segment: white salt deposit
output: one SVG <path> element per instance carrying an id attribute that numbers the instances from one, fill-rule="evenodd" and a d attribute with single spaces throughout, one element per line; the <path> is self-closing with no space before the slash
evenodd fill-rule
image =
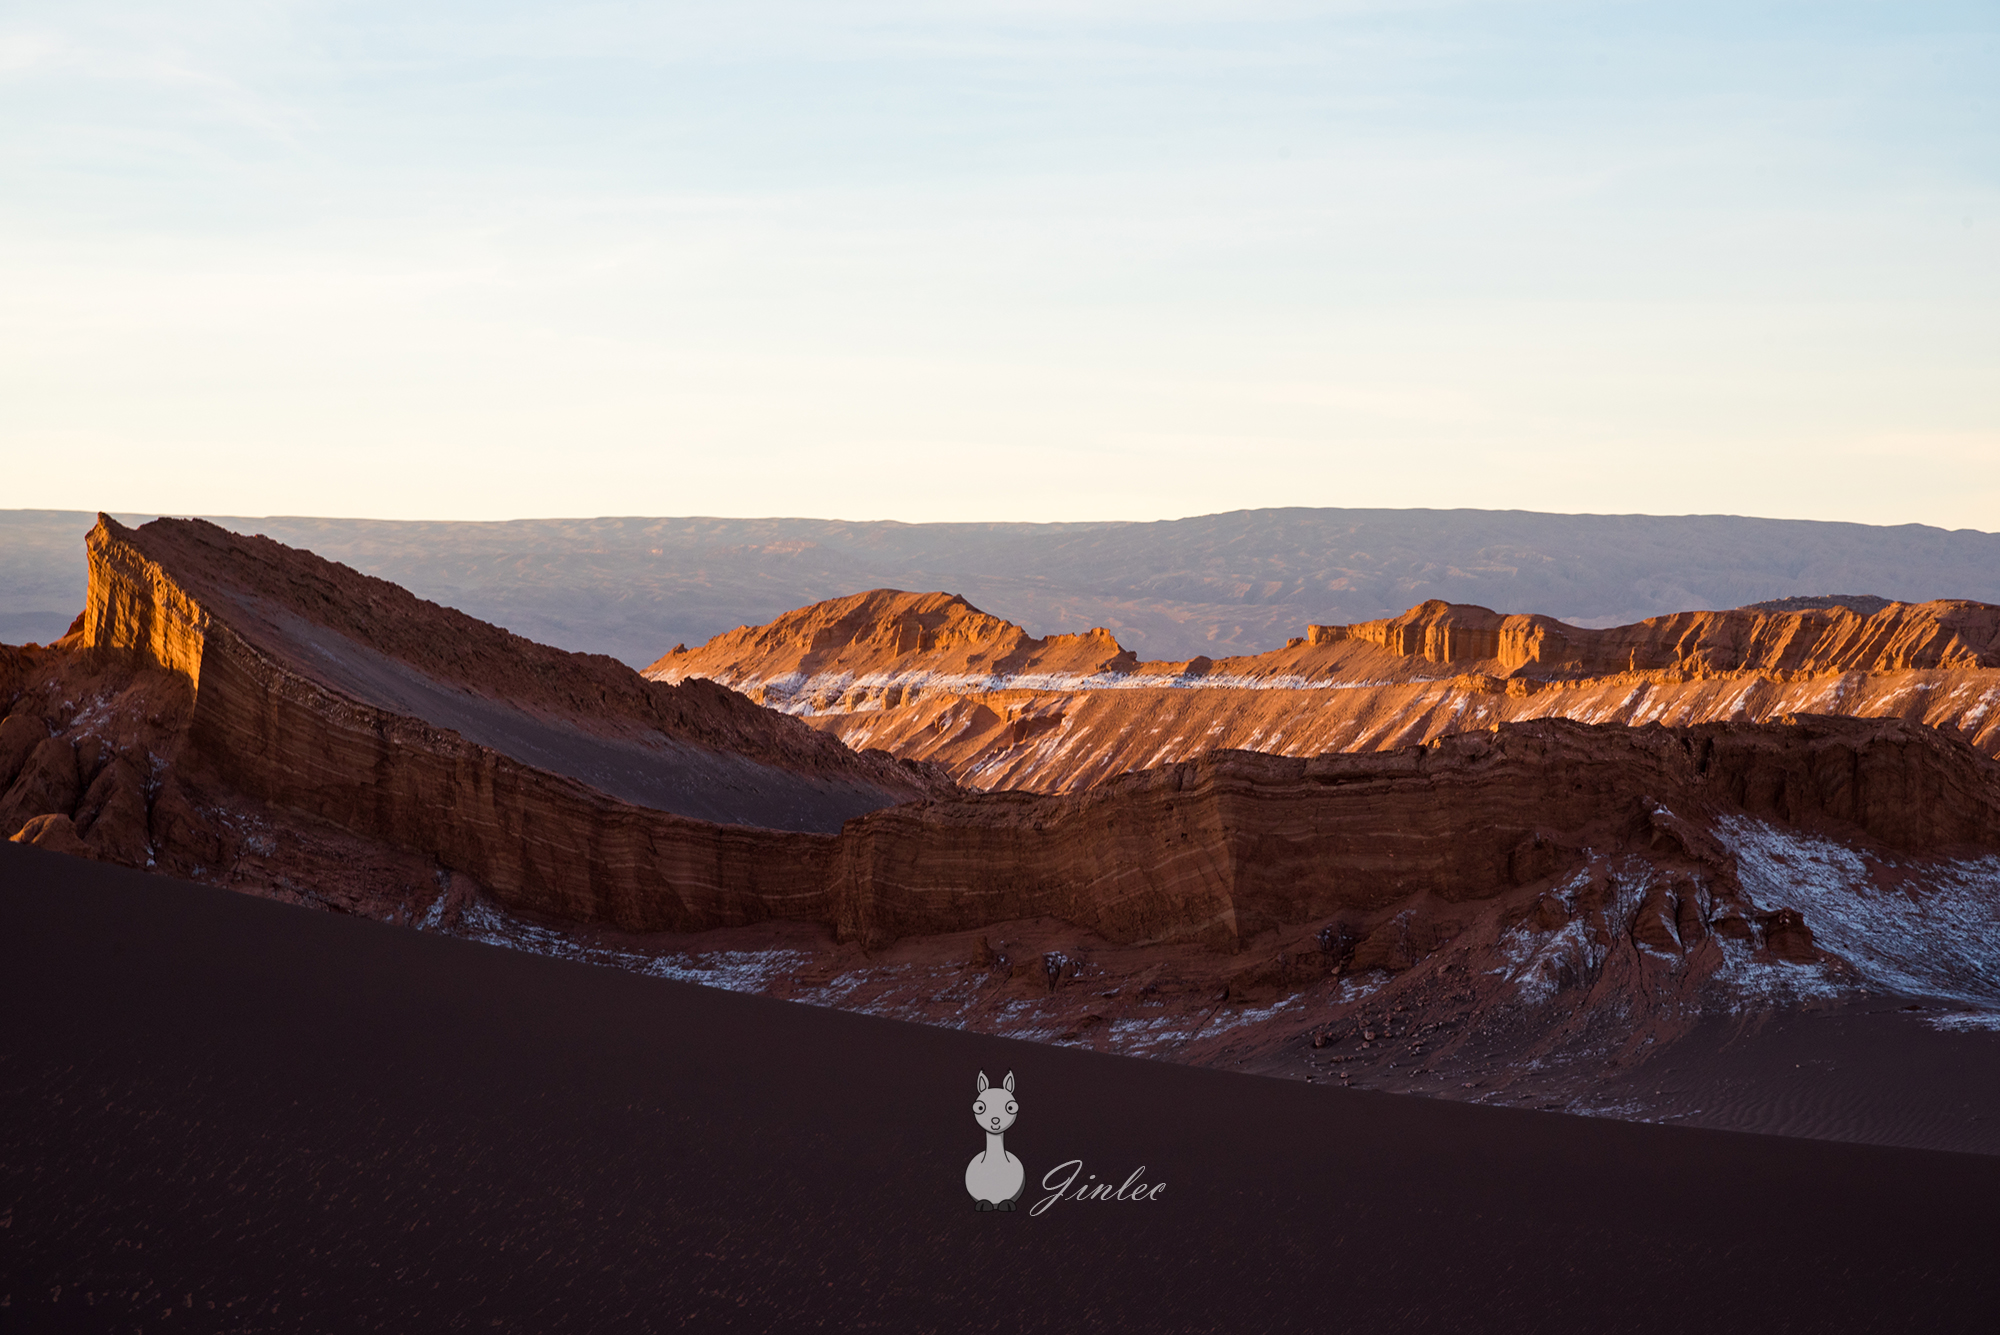
<path id="1" fill-rule="evenodd" d="M 626 969 L 633 972 L 741 992 L 763 992 L 775 978 L 792 973 L 810 963 L 810 955 L 794 950 L 685 952 L 651 955 L 587 945 L 555 930 L 524 922 L 490 905 L 476 902 L 464 910 L 453 934 L 480 942 L 585 964 Z"/>
<path id="2" fill-rule="evenodd" d="M 1820 947 L 1847 960 L 1874 989 L 1896 994 L 1939 997 L 1974 1003 L 2000 1004 L 2000 858 L 1879 860 L 1834 841 L 1745 817 L 1730 817 L 1718 822 L 1718 832 L 1736 856 L 1742 885 L 1760 909 L 1788 907 L 1800 910 Z"/>

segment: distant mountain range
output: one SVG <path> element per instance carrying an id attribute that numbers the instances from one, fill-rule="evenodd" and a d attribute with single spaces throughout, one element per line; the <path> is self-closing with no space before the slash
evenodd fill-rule
<path id="1" fill-rule="evenodd" d="M 1950 597 L 2000 603 L 2000 534 L 1966 530 L 1712 516 L 1592 516 L 1510 511 L 1275 508 L 1154 522 L 927 524 L 809 519 L 619 518 L 478 523 L 215 517 L 219 525 L 301 546 L 541 642 L 645 665 L 679 642 L 694 645 L 740 625 L 763 623 L 802 605 L 878 587 L 956 593 L 1039 636 L 1105 626 L 1142 659 L 1219 657 L 1276 650 L 1310 623 L 1351 623 L 1392 616 L 1428 598 L 1545 615 L 1596 628 L 1663 614 L 1832 595 L 1917 601 Z M 96 520 L 89 512 L 0 510 L 0 642 L 52 640 L 82 607 L 86 584 L 82 537 Z"/>

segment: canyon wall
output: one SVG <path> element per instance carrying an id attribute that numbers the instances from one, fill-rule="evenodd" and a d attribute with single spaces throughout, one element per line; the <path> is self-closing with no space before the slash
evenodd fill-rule
<path id="1" fill-rule="evenodd" d="M 1027 919 L 1057 918 L 1119 943 L 1189 942 L 1234 952 L 1273 927 L 1321 922 L 1353 938 L 1355 958 L 1393 968 L 1450 936 L 1464 906 L 1525 902 L 1594 861 L 1618 856 L 1701 866 L 1706 887 L 1685 932 L 1734 921 L 1806 950 L 1732 898 L 1730 860 L 1707 830 L 1732 815 L 1771 819 L 1893 852 L 1993 848 L 2000 839 L 2000 766 L 1954 737 L 1902 720 L 1836 718 L 1637 729 L 1547 719 L 1465 728 L 1430 745 L 1296 757 L 1215 749 L 1067 794 L 964 793 L 923 768 L 857 753 L 709 683 L 648 684 L 614 663 L 545 650 L 279 545 L 165 521 L 134 532 L 105 520 L 91 536 L 91 598 L 77 633 L 46 649 L 13 651 L 2 664 L 11 692 L 0 728 L 0 813 L 8 835 L 59 848 L 405 920 L 483 895 L 519 914 L 634 931 L 696 931 L 783 919 L 819 923 L 867 946 Z M 826 781 L 879 785 L 875 806 L 825 833 L 712 822 L 638 803 L 443 725 L 446 716 L 505 737 L 524 718 L 608 746 L 647 743 L 658 765 L 686 765 L 694 751 L 763 768 L 723 771 L 824 796 Z M 986 659 L 1003 633 L 952 599 L 903 608 L 890 598 L 781 641 L 802 655 L 848 653 L 863 630 L 882 649 Z M 1007 638 L 999 663 L 1139 676 L 1103 637 Z M 1106 698 L 1224 698 L 1166 686 Z M 740 736 L 753 756 L 707 744 Z M 1931 638 L 1940 664 L 1961 651 Z"/>
<path id="2" fill-rule="evenodd" d="M 1899 722 L 1816 718 L 1779 725 L 1710 724 L 1687 729 L 1594 727 L 1552 720 L 1472 732 L 1391 753 L 1334 753 L 1303 759 L 1230 751 L 1114 779 L 1085 792 L 1064 795 L 990 794 L 883 810 L 853 823 L 843 836 L 833 903 L 842 933 L 868 940 L 955 931 L 987 921 L 1055 916 L 1125 943 L 1193 936 L 1228 950 L 1273 927 L 1346 914 L 1361 925 L 1395 904 L 1424 904 L 1426 914 L 1568 876 L 1596 855 L 1672 853 L 1726 872 L 1727 858 L 1699 830 L 1723 815 L 1742 814 L 1840 833 L 1913 854 L 2000 847 L 2000 764 L 1930 729 Z"/>

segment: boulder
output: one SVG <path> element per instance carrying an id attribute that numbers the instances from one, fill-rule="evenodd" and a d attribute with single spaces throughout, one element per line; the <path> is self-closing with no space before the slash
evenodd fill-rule
<path id="1" fill-rule="evenodd" d="M 1773 956 L 1788 963 L 1805 964 L 1815 962 L 1822 957 L 1810 928 L 1799 911 L 1791 908 L 1780 908 L 1771 912 L 1758 915 L 1757 922 L 1763 936 L 1765 946 Z"/>
<path id="2" fill-rule="evenodd" d="M 73 823 L 67 815 L 51 813 L 35 817 L 12 836 L 10 841 L 32 845 L 48 851 L 87 857 L 92 855 L 90 849 L 78 835 Z"/>

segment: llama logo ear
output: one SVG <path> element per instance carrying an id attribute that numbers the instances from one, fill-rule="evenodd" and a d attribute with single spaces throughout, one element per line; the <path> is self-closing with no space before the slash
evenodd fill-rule
<path id="1" fill-rule="evenodd" d="M 992 1086 L 983 1070 L 975 1078 L 978 1095 L 970 1110 L 986 1147 L 967 1164 L 964 1183 L 977 1211 L 1014 1212 L 1026 1186 L 1026 1169 L 1019 1158 L 1004 1148 L 1004 1135 L 1014 1124 L 1020 1109 L 1012 1095 L 1015 1077 L 1010 1070 L 1004 1077 L 1007 1098 L 987 1097 Z"/>

